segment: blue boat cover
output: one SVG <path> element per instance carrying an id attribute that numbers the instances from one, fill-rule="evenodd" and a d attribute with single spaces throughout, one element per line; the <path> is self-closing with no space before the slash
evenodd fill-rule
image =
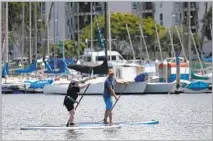
<path id="1" fill-rule="evenodd" d="M 171 74 L 168 78 L 168 82 L 172 82 L 176 80 L 176 74 Z M 185 80 L 189 80 L 189 74 L 180 74 L 180 79 Z M 164 82 L 161 80 L 160 78 L 160 82 Z"/>
<path id="2" fill-rule="evenodd" d="M 2 78 L 3 78 L 7 77 L 5 76 L 8 75 L 9 70 L 9 66 L 7 62 L 4 67 L 3 69 L 2 67 Z"/>
<path id="3" fill-rule="evenodd" d="M 197 90 L 201 90 L 205 89 L 209 87 L 209 84 L 202 81 L 198 81 L 190 83 L 187 87 L 188 89 Z"/>
<path id="4" fill-rule="evenodd" d="M 210 58 L 203 58 L 204 61 L 208 62 L 212 62 L 212 57 L 208 57 Z"/>
<path id="5" fill-rule="evenodd" d="M 50 60 L 45 62 L 45 66 L 46 70 L 45 73 L 52 73 L 57 74 L 69 72 L 67 65 L 70 64 L 74 64 L 74 61 L 72 59 L 68 59 L 58 58 L 56 59 L 57 63 L 56 61 L 58 68 L 59 66 L 59 70 L 57 71 L 53 71 L 54 69 L 54 59 L 50 59 Z"/>
<path id="6" fill-rule="evenodd" d="M 28 83 L 30 84 L 34 82 L 34 81 L 29 80 L 25 80 L 24 82 L 25 84 Z"/>
<path id="7" fill-rule="evenodd" d="M 42 88 L 40 89 L 44 88 L 45 85 L 52 84 L 53 82 L 53 80 L 38 80 L 40 81 L 36 81 L 32 83 L 31 84 L 29 88 L 34 88 L 32 89 L 40 88 Z"/>
<path id="8" fill-rule="evenodd" d="M 148 74 L 146 73 L 142 73 L 138 75 L 137 75 L 134 80 L 136 81 L 134 82 L 142 82 L 146 80 L 147 77 L 148 79 Z"/>
<path id="9" fill-rule="evenodd" d="M 31 73 L 35 71 L 36 71 L 36 67 L 37 61 L 33 61 L 32 64 L 31 64 L 26 68 L 22 69 L 18 69 L 14 71 L 18 74 L 25 73 Z"/>

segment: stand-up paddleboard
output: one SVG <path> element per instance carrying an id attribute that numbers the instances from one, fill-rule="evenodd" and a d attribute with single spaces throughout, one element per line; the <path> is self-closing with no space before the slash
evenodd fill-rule
<path id="1" fill-rule="evenodd" d="M 151 120 L 151 121 L 135 122 L 119 122 L 115 123 L 112 125 L 105 124 L 98 122 L 82 122 L 78 123 L 74 126 L 70 127 L 56 126 L 49 126 L 33 127 L 24 127 L 20 129 L 23 130 L 73 130 L 90 129 L 104 129 L 115 128 L 119 128 L 123 126 L 136 125 L 152 125 L 157 124 L 160 122 L 157 120 Z"/>
<path id="2" fill-rule="evenodd" d="M 118 124 L 109 125 L 107 124 L 76 124 L 75 126 L 69 127 L 55 126 L 51 126 L 35 127 L 24 127 L 20 129 L 23 130 L 74 130 L 89 129 L 104 129 L 115 128 L 119 128 L 122 126 Z"/>
<path id="3" fill-rule="evenodd" d="M 150 125 L 159 124 L 159 121 L 157 120 L 152 120 L 150 121 L 135 122 L 117 122 L 114 124 L 122 125 L 120 126 L 133 125 L 147 125 L 145 124 Z M 81 122 L 81 124 L 87 125 L 91 124 L 89 125 L 99 125 L 100 123 L 100 125 L 103 123 L 99 122 Z"/>
<path id="4" fill-rule="evenodd" d="M 116 123 L 119 124 L 123 126 L 126 125 L 141 125 L 146 124 L 150 125 L 157 124 L 160 122 L 157 120 L 152 120 L 150 121 L 136 122 L 120 122 Z"/>

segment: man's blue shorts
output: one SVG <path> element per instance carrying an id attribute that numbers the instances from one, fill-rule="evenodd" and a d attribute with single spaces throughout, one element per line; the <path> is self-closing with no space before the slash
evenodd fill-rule
<path id="1" fill-rule="evenodd" d="M 111 110 L 112 108 L 113 102 L 111 96 L 110 98 L 106 98 L 104 97 L 105 104 L 106 106 L 106 110 Z"/>

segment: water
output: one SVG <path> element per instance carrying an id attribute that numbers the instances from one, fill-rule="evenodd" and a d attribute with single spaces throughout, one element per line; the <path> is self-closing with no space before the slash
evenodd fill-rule
<path id="1" fill-rule="evenodd" d="M 175 139 L 195 140 L 200 139 L 198 140 L 212 139 L 212 94 L 204 94 L 188 95 L 184 94 L 176 95 L 148 95 L 122 96 L 120 100 L 117 104 L 114 110 L 114 122 L 119 121 L 124 121 L 128 122 L 135 121 L 145 121 L 155 119 L 161 122 L 157 125 L 124 126 L 126 127 L 111 129 L 91 129 L 70 131 L 60 130 L 34 131 L 20 130 L 21 127 L 34 126 L 46 126 L 51 125 L 56 126 L 65 125 L 68 118 L 68 114 L 63 104 L 63 100 L 64 96 L 54 95 L 31 94 L 27 95 L 2 95 L 2 125 L 3 123 L 2 132 L 2 139 L 7 140 L 7 139 L 14 140 L 37 140 L 35 139 L 44 140 L 88 140 L 93 139 L 101 140 L 120 139 L 161 140 L 165 139 L 170 140 Z M 104 103 L 101 96 L 85 96 L 83 99 L 76 112 L 76 122 L 92 122 L 103 120 Z"/>

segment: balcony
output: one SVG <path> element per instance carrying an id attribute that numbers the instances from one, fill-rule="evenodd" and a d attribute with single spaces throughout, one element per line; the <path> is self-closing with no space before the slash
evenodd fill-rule
<path id="1" fill-rule="evenodd" d="M 142 10 L 142 13 L 154 13 L 154 10 L 152 9 L 148 9 L 150 10 Z"/>
<path id="2" fill-rule="evenodd" d="M 101 15 L 101 13 L 99 12 L 92 12 L 94 13 L 88 12 L 81 12 L 79 13 L 75 13 L 72 15 L 77 16 L 88 16 L 92 14 L 93 15 Z"/>

